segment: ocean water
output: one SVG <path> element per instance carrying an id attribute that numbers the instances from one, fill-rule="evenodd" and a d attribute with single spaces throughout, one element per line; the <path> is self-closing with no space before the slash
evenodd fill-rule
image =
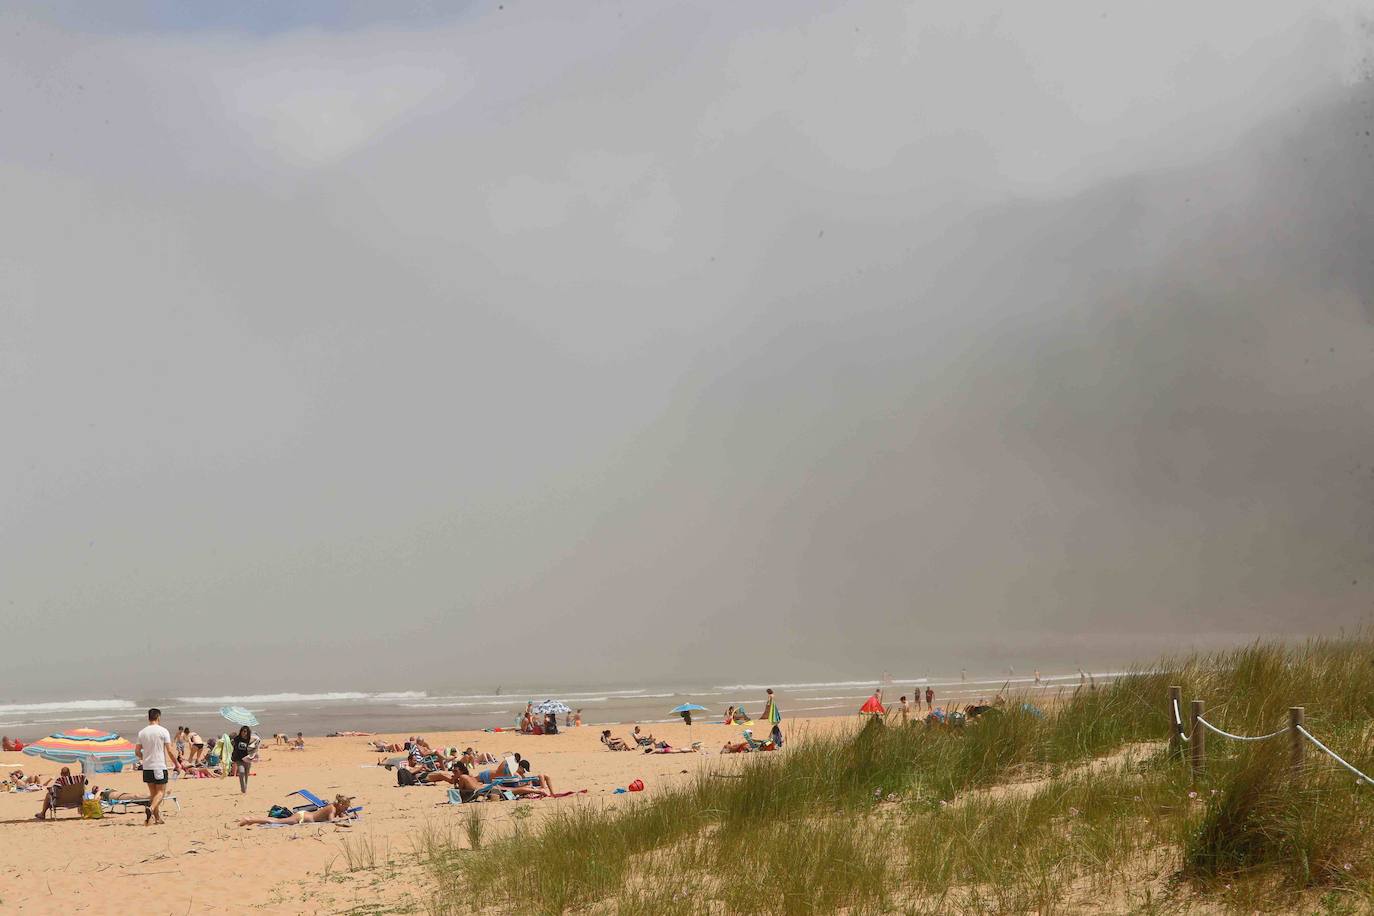
<path id="1" fill-rule="evenodd" d="M 643 687 L 630 689 L 560 689 L 556 686 L 502 688 L 500 692 L 433 694 L 425 691 L 282 693 L 124 698 L 88 698 L 0 704 L 0 734 L 30 741 L 56 731 L 84 726 L 102 728 L 131 736 L 146 723 L 146 708 L 158 705 L 169 731 L 185 724 L 203 735 L 217 734 L 232 727 L 217 712 L 222 705 L 250 708 L 260 720 L 259 734 L 303 732 L 307 737 L 345 730 L 387 733 L 416 733 L 515 726 L 528 700 L 557 699 L 582 712 L 583 725 L 678 721 L 668 710 L 685 702 L 705 706 L 710 712 L 693 714 L 696 721 L 720 721 L 729 705 L 742 706 L 753 716 L 761 715 L 767 686 L 774 689 L 784 718 L 857 714 L 858 708 L 877 686 L 883 689 L 885 702 L 893 706 L 900 695 L 933 688 L 936 706 L 988 701 L 1003 691 L 1034 701 L 1036 697 L 1071 692 L 1080 683 L 1080 673 L 1044 673 L 1038 684 L 1033 676 L 971 675 L 965 678 L 894 678 L 884 683 L 868 680 Z M 1121 676 L 1122 672 L 1093 673 L 1091 677 L 1099 686 Z"/>

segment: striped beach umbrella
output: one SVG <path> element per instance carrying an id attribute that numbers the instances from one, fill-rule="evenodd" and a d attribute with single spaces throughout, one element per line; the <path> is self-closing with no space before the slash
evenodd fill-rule
<path id="1" fill-rule="evenodd" d="M 56 733 L 27 745 L 23 749 L 24 754 L 66 764 L 77 763 L 84 767 L 88 764 L 120 763 L 131 764 L 136 760 L 135 746 L 115 733 L 89 728 L 79 728 L 64 732 Z"/>
<path id="2" fill-rule="evenodd" d="M 243 726 L 255 727 L 259 725 L 259 721 L 251 711 L 241 706 L 223 706 L 219 711 L 222 717 L 235 724 Z"/>

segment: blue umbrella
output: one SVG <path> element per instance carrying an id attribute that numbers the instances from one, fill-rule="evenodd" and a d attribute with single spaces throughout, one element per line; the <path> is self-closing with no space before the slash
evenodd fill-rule
<path id="1" fill-rule="evenodd" d="M 238 706 L 222 706 L 219 711 L 222 717 L 235 724 L 254 727 L 259 725 L 259 721 L 253 713 L 245 708 Z"/>
<path id="2" fill-rule="evenodd" d="M 669 711 L 676 714 L 689 714 L 694 711 L 709 711 L 704 707 L 696 704 L 688 703 L 684 703 Z M 692 723 L 689 715 L 683 715 L 689 727 L 689 742 L 692 737 Z"/>

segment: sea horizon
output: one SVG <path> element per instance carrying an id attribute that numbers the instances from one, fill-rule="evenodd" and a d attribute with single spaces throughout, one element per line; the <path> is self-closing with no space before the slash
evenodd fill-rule
<path id="1" fill-rule="evenodd" d="M 1078 687 L 1079 671 L 1043 670 L 1038 680 L 1034 673 L 971 672 L 965 677 L 932 676 L 726 684 L 663 684 L 624 688 L 544 684 L 465 693 L 421 690 L 282 692 L 89 697 L 0 703 L 0 733 L 28 741 L 65 728 L 91 726 L 125 734 L 135 732 L 145 721 L 146 708 L 156 706 L 163 711 L 163 724 L 171 728 L 186 725 L 204 734 L 229 729 L 217 711 L 222 706 L 243 706 L 254 712 L 262 723 L 258 732 L 324 735 L 334 731 L 403 732 L 468 730 L 513 726 L 528 701 L 559 700 L 582 712 L 583 726 L 677 721 L 669 711 L 680 703 L 695 702 L 709 709 L 697 716 L 704 721 L 721 717 L 729 706 L 742 706 L 753 715 L 761 712 L 767 687 L 775 689 L 783 716 L 795 718 L 854 714 L 875 688 L 882 687 L 885 701 L 895 703 L 904 691 L 934 689 L 936 706 L 990 700 L 1003 690 L 1029 696 Z M 1099 686 L 1125 674 L 1122 670 L 1084 672 Z"/>

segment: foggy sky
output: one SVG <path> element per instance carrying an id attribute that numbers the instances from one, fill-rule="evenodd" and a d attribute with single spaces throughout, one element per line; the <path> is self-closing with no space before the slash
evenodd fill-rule
<path id="1" fill-rule="evenodd" d="M 61 645 L 60 654 L 8 652 L 0 697 L 174 691 L 240 660 L 234 679 L 260 690 L 433 687 L 437 665 L 459 686 L 537 670 L 550 680 L 947 671 L 967 663 L 1065 664 L 1150 656 L 1172 645 L 1360 626 L 1374 606 L 1374 194 L 1369 10 L 1364 4 L 1162 4 L 1140 9 L 790 2 L 737 5 L 500 3 L 241 7 L 152 3 L 23 5 L 0 14 L 0 551 L 0 618 L 29 645 Z"/>

